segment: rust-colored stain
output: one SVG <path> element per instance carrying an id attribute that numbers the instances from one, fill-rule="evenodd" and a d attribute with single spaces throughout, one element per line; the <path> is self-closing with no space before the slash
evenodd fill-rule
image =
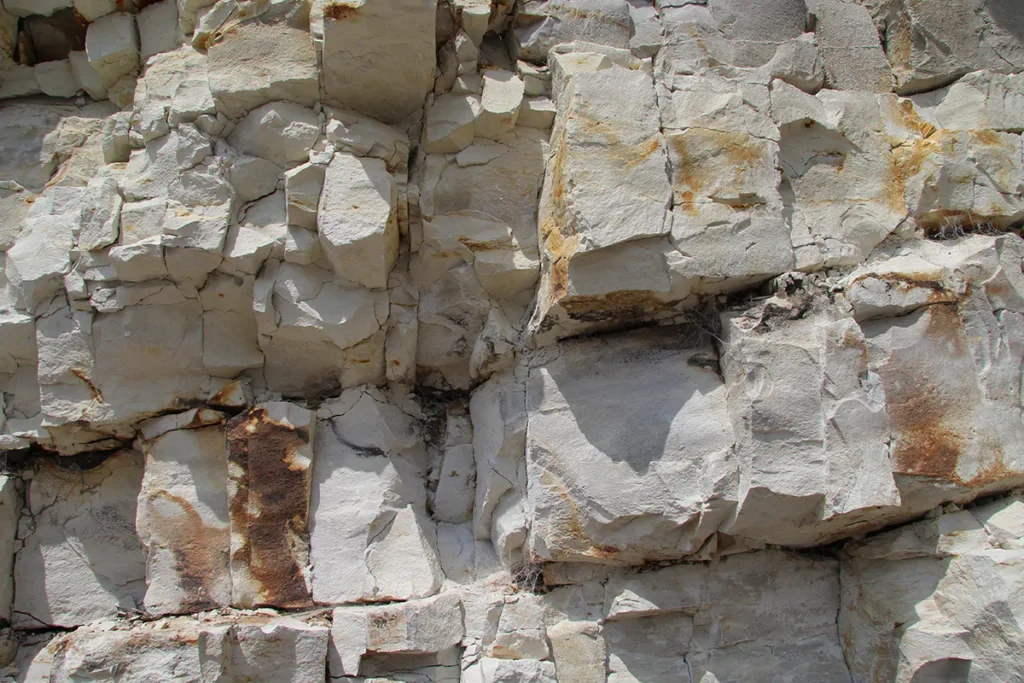
<path id="1" fill-rule="evenodd" d="M 893 449 L 894 469 L 900 473 L 930 477 L 961 483 L 957 471 L 959 460 L 967 443 L 970 420 L 961 403 L 970 397 L 952 395 L 948 388 L 934 386 L 912 366 L 898 373 L 883 374 L 889 406 L 889 413 L 894 432 L 898 434 Z M 929 339 L 945 341 L 951 359 L 969 354 L 956 305 L 938 304 L 929 308 L 926 335 Z"/>
<path id="2" fill-rule="evenodd" d="M 943 284 L 922 273 L 900 273 L 890 272 L 888 273 L 869 273 L 856 278 L 850 285 L 855 285 L 866 280 L 877 280 L 885 283 L 888 289 L 897 289 L 905 293 L 918 289 L 926 289 L 931 291 L 927 303 L 948 303 L 955 302 L 957 298 L 956 293 L 947 289 Z"/>
<path id="3" fill-rule="evenodd" d="M 180 509 L 184 519 L 161 515 L 157 506 L 151 507 L 151 514 L 161 519 L 160 529 L 169 536 L 165 541 L 173 554 L 175 572 L 179 578 L 184 595 L 180 601 L 181 613 L 190 613 L 223 606 L 215 598 L 216 583 L 228 581 L 228 550 L 230 542 L 229 531 L 225 528 L 216 528 L 208 525 L 188 501 L 165 490 L 157 490 L 153 497 L 165 498 Z"/>
<path id="4" fill-rule="evenodd" d="M 689 215 L 695 216 L 700 213 L 700 209 L 698 205 L 695 201 L 695 196 L 692 190 L 685 190 L 681 196 L 680 201 L 677 205 L 681 207 L 684 212 Z"/>
<path id="5" fill-rule="evenodd" d="M 964 436 L 955 426 L 948 423 L 949 418 L 946 397 L 939 395 L 935 387 L 929 387 L 917 393 L 915 398 L 890 405 L 890 417 L 894 425 L 899 428 L 900 435 L 895 445 L 894 456 L 897 472 L 954 481 L 958 478 L 956 472 L 960 455 L 965 444 Z"/>
<path id="6" fill-rule="evenodd" d="M 702 191 L 706 187 L 705 178 L 699 174 L 699 160 L 692 158 L 686 139 L 682 134 L 668 137 L 669 146 L 675 154 L 673 161 L 674 178 L 673 179 L 675 187 L 681 189 L 685 186 L 684 194 L 688 193 L 691 198 Z"/>
<path id="7" fill-rule="evenodd" d="M 70 372 L 84 383 L 85 383 L 91 394 L 93 400 L 101 403 L 105 402 L 101 392 L 92 381 L 85 373 L 85 372 L 77 368 L 73 368 Z"/>
<path id="8" fill-rule="evenodd" d="M 983 144 L 993 146 L 1004 146 L 1003 140 L 996 131 L 989 129 L 981 129 L 983 130 L 970 131 L 969 133 L 974 139 Z"/>
<path id="9" fill-rule="evenodd" d="M 886 55 L 894 70 L 905 71 L 909 69 L 913 45 L 913 35 L 912 22 L 904 9 L 894 21 L 888 25 L 885 33 L 886 43 Z"/>
<path id="10" fill-rule="evenodd" d="M 898 100 L 897 109 L 897 113 L 901 122 L 905 127 L 913 131 L 922 138 L 928 138 L 937 131 L 937 128 L 920 117 L 911 100 Z"/>
<path id="11" fill-rule="evenodd" d="M 264 409 L 256 408 L 237 416 L 227 423 L 228 461 L 242 472 L 229 507 L 232 529 L 244 537 L 243 545 L 232 553 L 232 562 L 243 562 L 259 585 L 259 605 L 287 608 L 299 608 L 313 605 L 304 574 L 293 542 L 305 543 L 307 536 L 309 485 L 308 469 L 296 462 L 295 454 L 311 442 L 308 430 L 295 428 L 271 420 Z"/>
<path id="12" fill-rule="evenodd" d="M 373 614 L 369 621 L 367 650 L 372 651 L 390 643 L 400 642 L 406 638 L 406 625 L 404 615 L 400 609 L 389 609 L 384 611 Z"/>
<path id="13" fill-rule="evenodd" d="M 907 209 L 905 194 L 907 182 L 920 172 L 926 159 L 939 151 L 940 146 L 937 141 L 929 139 L 919 139 L 895 148 L 892 152 L 890 157 L 889 180 L 887 184 L 884 199 L 886 203 L 890 208 L 899 213 L 905 213 Z"/>
<path id="14" fill-rule="evenodd" d="M 324 9 L 324 15 L 325 19 L 329 19 L 335 21 L 340 21 L 352 18 L 358 16 L 360 6 L 342 2 L 336 2 L 327 5 Z"/>
<path id="15" fill-rule="evenodd" d="M 625 290 L 594 296 L 579 296 L 563 300 L 561 304 L 571 319 L 582 322 L 601 323 L 626 322 L 647 317 L 666 306 L 647 290 Z"/>
<path id="16" fill-rule="evenodd" d="M 562 482 L 546 470 L 542 475 L 543 484 L 558 495 L 565 503 L 560 510 L 565 514 L 565 519 L 559 519 L 556 523 L 557 532 L 572 543 L 571 549 L 564 549 L 572 554 L 601 559 L 614 559 L 621 553 L 621 549 L 609 545 L 595 544 L 585 531 L 581 520 L 581 516 L 577 505 Z"/>
<path id="17" fill-rule="evenodd" d="M 723 166 L 728 169 L 728 177 L 723 179 L 725 185 L 736 188 L 737 194 L 741 193 L 742 184 L 748 171 L 759 168 L 765 164 L 768 157 L 765 145 L 743 131 L 719 131 L 703 129 L 690 129 L 684 134 L 668 136 L 668 143 L 673 155 L 673 188 L 679 194 L 692 196 L 705 194 L 709 184 L 709 163 L 715 163 L 714 168 L 719 169 Z M 713 160 L 720 156 L 725 163 Z"/>
<path id="18" fill-rule="evenodd" d="M 488 251 L 497 251 L 506 250 L 506 245 L 500 240 L 486 241 L 477 241 L 464 237 L 459 237 L 458 240 L 462 245 L 475 252 Z"/>
<path id="19" fill-rule="evenodd" d="M 644 162 L 661 149 L 661 140 L 660 136 L 652 136 L 629 150 L 624 161 L 624 168 L 629 169 L 633 168 Z"/>

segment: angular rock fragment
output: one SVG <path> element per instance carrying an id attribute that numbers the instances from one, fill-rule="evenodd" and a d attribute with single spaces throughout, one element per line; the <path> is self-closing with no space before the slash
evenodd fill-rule
<path id="1" fill-rule="evenodd" d="M 459 644 L 464 634 L 460 599 L 455 592 L 448 592 L 432 597 L 385 606 L 360 606 L 342 607 L 334 609 L 331 633 L 332 646 L 329 669 L 332 678 L 365 674 L 369 663 L 362 660 L 381 655 L 424 655 L 443 652 Z"/>
<path id="2" fill-rule="evenodd" d="M 266 159 L 281 167 L 287 168 L 308 158 L 308 153 L 320 135 L 320 126 L 316 116 L 311 110 L 288 102 L 272 102 L 253 110 L 236 125 L 228 139 L 235 148 L 247 154 Z"/>
<path id="3" fill-rule="evenodd" d="M 310 531 L 313 597 L 318 604 L 398 600 L 428 597 L 439 590 L 443 576 L 437 556 L 435 523 L 425 514 L 425 485 L 422 474 L 424 456 L 413 419 L 375 389 L 366 387 L 344 391 L 340 398 L 322 407 L 316 435 Z"/>
<path id="4" fill-rule="evenodd" d="M 387 292 L 373 292 L 337 279 L 326 268 L 315 265 L 304 266 L 271 259 L 257 278 L 254 291 L 254 305 L 259 333 L 259 345 L 266 359 L 265 372 L 269 387 L 287 396 L 335 396 L 341 388 L 369 382 L 379 382 L 383 376 L 384 329 L 388 316 Z"/>
<path id="5" fill-rule="evenodd" d="M 949 680 L 971 676 L 1012 677 L 1020 665 L 1020 614 L 1017 599 L 1024 576 L 1020 547 L 1024 506 L 1019 497 L 1008 497 L 967 510 L 953 512 L 894 530 L 848 547 L 842 557 L 842 607 L 839 614 L 839 627 L 851 673 L 855 678 L 900 680 L 936 676 Z M 999 613 L 1000 619 L 986 616 Z"/>
<path id="6" fill-rule="evenodd" d="M 322 166 L 306 163 L 284 173 L 287 208 L 287 220 L 289 225 L 312 230 L 317 230 L 317 209 L 325 178 L 325 170 Z"/>
<path id="7" fill-rule="evenodd" d="M 397 190 L 394 179 L 388 171 L 384 162 L 376 159 L 363 159 L 346 154 L 336 154 L 327 169 L 317 217 L 318 231 L 325 254 L 339 276 L 356 284 L 373 289 L 386 287 L 389 273 L 398 257 L 398 232 L 396 208 Z"/>
<path id="8" fill-rule="evenodd" d="M 132 683 L 148 680 L 200 682 L 214 680 L 235 683 L 257 680 L 273 683 L 300 683 L 321 679 L 326 666 L 329 628 L 315 619 L 304 621 L 294 617 L 260 614 L 218 617 L 202 619 L 179 617 L 150 622 L 136 622 L 129 627 L 115 622 L 100 622 L 63 636 L 52 644 L 53 661 L 49 680 L 66 683 L 92 676 L 98 671 L 115 671 L 120 680 Z"/>
<path id="9" fill-rule="evenodd" d="M 523 81 L 511 72 L 500 70 L 488 70 L 483 74 L 483 91 L 481 99 L 481 111 L 475 123 L 475 129 L 478 136 L 494 139 L 499 139 L 504 135 L 512 132 L 517 120 L 525 88 Z"/>
<path id="10" fill-rule="evenodd" d="M 86 48 L 89 64 L 98 75 L 104 87 L 109 89 L 120 77 L 130 74 L 139 68 L 139 45 L 134 16 L 124 12 L 117 12 L 103 17 L 89 25 L 86 42 Z"/>

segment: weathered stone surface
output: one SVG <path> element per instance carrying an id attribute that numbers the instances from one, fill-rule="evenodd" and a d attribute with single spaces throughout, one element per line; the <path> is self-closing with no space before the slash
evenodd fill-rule
<path id="1" fill-rule="evenodd" d="M 0 616 L 10 621 L 12 604 L 14 597 L 14 561 L 18 538 L 17 535 L 23 497 L 22 482 L 11 476 L 3 476 L 0 480 L 0 558 L 3 558 L 5 573 L 0 580 Z"/>
<path id="2" fill-rule="evenodd" d="M 104 87 L 109 89 L 120 77 L 130 74 L 139 68 L 139 45 L 134 16 L 127 13 L 119 12 L 104 16 L 89 26 L 86 42 L 86 48 L 89 64 L 99 76 Z"/>
<path id="3" fill-rule="evenodd" d="M 318 621 L 305 622 L 291 616 L 248 616 L 223 626 L 216 624 L 199 632 L 200 661 L 202 665 L 203 680 L 222 680 L 238 683 L 248 680 L 258 680 L 276 683 L 296 683 L 319 680 L 326 668 L 330 631 L 327 625 Z"/>
<path id="4" fill-rule="evenodd" d="M 617 283 L 588 277 L 586 267 L 574 268 L 575 264 L 597 259 L 618 263 L 631 248 L 667 235 L 671 229 L 669 178 L 666 173 L 666 152 L 651 76 L 643 71 L 613 66 L 606 57 L 593 52 L 594 62 L 585 66 L 579 62 L 581 52 L 556 56 L 556 99 L 560 107 L 552 134 L 552 157 L 547 170 L 539 213 L 542 260 L 542 275 L 537 307 L 531 326 L 539 339 L 566 336 L 586 329 L 587 323 L 616 318 L 613 301 L 625 289 L 643 298 L 642 290 L 659 288 L 639 282 L 626 271 Z M 601 307 L 603 301 L 610 303 L 607 315 L 587 316 L 592 304 Z M 644 272 L 657 268 L 654 264 L 645 264 Z M 670 289 L 666 272 L 662 289 Z M 621 92 L 623 97 L 609 97 L 610 92 Z"/>
<path id="5" fill-rule="evenodd" d="M 307 530 L 311 471 L 313 454 L 314 413 L 301 407 L 281 402 L 259 404 L 228 422 L 227 429 L 227 491 L 231 525 L 230 559 L 233 603 L 241 607 L 270 606 L 285 608 L 299 608 L 311 605 L 308 570 L 309 554 Z"/>
<path id="6" fill-rule="evenodd" d="M 412 418 L 378 391 L 370 387 L 344 391 L 339 399 L 322 406 L 316 433 L 310 531 L 313 598 L 319 604 L 400 600 L 428 597 L 440 588 L 442 575 L 436 552 L 436 524 L 425 514 L 425 489 L 421 476 L 424 456 Z"/>
<path id="7" fill-rule="evenodd" d="M 741 470 L 741 507 L 729 533 L 756 536 L 769 542 L 804 543 L 802 535 L 812 533 L 815 544 L 827 536 L 888 519 L 904 519 L 941 501 L 972 498 L 986 491 L 1013 488 L 1022 475 L 1013 447 L 1019 424 L 996 416 L 1016 409 L 1016 394 L 1005 389 L 1004 367 L 1015 377 L 1020 361 L 1009 351 L 1018 313 L 1000 310 L 1002 296 L 956 295 L 946 273 L 965 268 L 981 281 L 1003 280 L 1003 253 L 1010 257 L 1009 273 L 1017 270 L 1016 247 L 999 239 L 977 237 L 949 251 L 925 242 L 929 248 L 852 273 L 848 282 L 854 318 L 826 323 L 818 318 L 763 324 L 772 309 L 762 307 L 753 318 L 729 318 L 723 331 L 728 350 L 722 359 Z M 966 424 L 989 424 L 982 433 L 973 433 Z M 789 520 L 783 525 L 768 522 L 772 516 Z M 821 493 L 805 497 L 813 487 Z"/>
<path id="8" fill-rule="evenodd" d="M 738 555 L 709 565 L 677 566 L 625 578 L 626 584 L 613 579 L 606 592 L 613 604 L 623 604 L 624 597 L 638 594 L 653 601 L 646 609 L 605 622 L 604 637 L 608 653 L 609 680 L 744 680 L 756 676 L 774 678 L 790 675 L 809 680 L 840 681 L 849 679 L 835 625 L 838 608 L 839 571 L 835 560 L 809 559 L 773 551 Z M 676 600 L 672 586 L 685 585 L 685 598 Z"/>
<path id="9" fill-rule="evenodd" d="M 853 680 L 909 680 L 933 676 L 944 680 L 1013 677 L 1021 666 L 1019 593 L 1023 576 L 1021 551 L 1024 505 L 1019 497 L 1009 497 L 966 510 L 954 511 L 849 546 L 842 557 L 842 605 L 839 615 L 840 634 L 846 644 L 846 657 Z"/>
<path id="10" fill-rule="evenodd" d="M 230 605 L 232 600 L 232 587 L 229 569 L 230 531 L 227 489 L 228 466 L 223 425 L 215 422 L 224 419 L 224 415 L 211 410 L 207 416 L 198 413 L 183 427 L 167 424 L 167 418 L 158 418 L 148 423 L 150 432 L 143 448 L 145 456 L 144 476 L 138 504 L 137 530 L 147 556 L 145 609 L 156 614 L 188 613 Z M 176 427 L 161 434 L 165 425 Z"/>
<path id="11" fill-rule="evenodd" d="M 0 679 L 24 681 L 369 682 L 1013 680 L 1020 666 L 1019 494 L 1024 482 L 1021 370 L 1024 365 L 1024 79 L 1024 32 L 1014 1 L 969 0 L 950 7 L 907 0 L 450 0 L 258 0 L 0 0 L 0 341 L 0 566 L 9 562 L 0 604 Z"/>
<path id="12" fill-rule="evenodd" d="M 421 0 L 393 0 L 387 3 L 367 1 L 353 3 L 332 1 L 323 4 L 323 58 L 324 88 L 329 102 L 350 108 L 388 124 L 398 123 L 421 107 L 424 98 L 433 86 L 434 72 L 435 4 Z M 403 20 L 396 25 L 394 16 L 401 16 Z"/>
<path id="13" fill-rule="evenodd" d="M 237 117 L 268 102 L 284 100 L 308 107 L 318 100 L 319 80 L 316 57 L 308 30 L 308 7 L 303 4 L 278 3 L 276 7 L 255 18 L 237 23 L 228 30 L 219 33 L 207 43 L 210 87 L 218 110 L 229 116 Z M 178 0 L 190 4 L 193 0 Z"/>
<path id="14" fill-rule="evenodd" d="M 316 231 L 318 206 L 324 183 L 325 175 L 325 170 L 322 166 L 306 163 L 284 173 L 287 208 L 287 219 L 289 225 Z"/>
<path id="15" fill-rule="evenodd" d="M 554 362 L 531 370 L 527 403 L 530 416 L 526 450 L 528 482 L 526 513 L 530 524 L 529 551 L 537 557 L 550 560 L 585 559 L 632 563 L 683 556 L 696 551 L 715 527 L 728 517 L 736 473 L 732 458 L 733 430 L 722 421 L 726 414 L 726 388 L 714 371 L 717 355 L 707 342 L 699 343 L 696 330 L 667 329 L 567 344 Z M 628 392 L 636 398 L 627 407 L 617 397 Z M 598 387 L 617 387 L 615 392 L 598 391 Z"/>
<path id="16" fill-rule="evenodd" d="M 630 20 L 629 3 L 617 0 L 531 0 L 522 6 L 516 16 L 514 28 L 514 44 L 519 59 L 542 62 L 546 59 L 549 50 L 555 45 L 580 40 L 617 48 L 628 48 L 630 39 Z M 576 17 L 587 17 L 586 21 L 578 21 Z"/>
<path id="17" fill-rule="evenodd" d="M 164 619 L 152 623 L 138 622 L 129 627 L 112 622 L 102 622 L 66 635 L 50 646 L 55 652 L 49 680 L 67 683 L 91 676 L 98 671 L 114 671 L 120 680 L 134 683 L 146 680 L 199 682 L 216 680 L 239 683 L 250 679 L 278 683 L 296 683 L 321 679 L 326 666 L 329 634 L 328 626 L 313 620 L 308 622 L 289 616 L 263 615 L 239 615 L 200 620 L 183 617 Z"/>
<path id="18" fill-rule="evenodd" d="M 979 69 L 989 69 L 1005 73 L 1019 71 L 1024 57 L 1021 36 L 1024 29 L 1020 15 L 1009 1 L 983 2 L 975 0 L 948 7 L 897 0 L 871 0 L 866 2 L 881 33 L 896 84 L 896 91 L 902 94 L 918 92 L 946 85 L 965 73 Z"/>
<path id="19" fill-rule="evenodd" d="M 460 598 L 455 592 L 447 592 L 433 597 L 385 606 L 356 606 L 336 608 L 333 613 L 329 670 L 332 679 L 367 674 L 366 668 L 373 665 L 363 659 L 381 655 L 424 655 L 442 652 L 459 644 L 464 633 Z"/>
<path id="20" fill-rule="evenodd" d="M 388 298 L 386 292 L 372 292 L 336 279 L 327 268 L 314 265 L 307 266 L 270 259 L 255 282 L 254 299 L 260 347 L 266 359 L 264 370 L 268 387 L 287 396 L 335 396 L 341 388 L 380 381 L 383 376 L 384 327 L 388 317 Z"/>
<path id="21" fill-rule="evenodd" d="M 36 336 L 39 353 L 40 398 L 45 425 L 59 449 L 83 450 L 90 441 L 96 448 L 103 436 L 129 436 L 132 423 L 212 393 L 202 362 L 202 307 L 197 300 L 187 299 L 175 285 L 164 281 L 100 290 L 104 312 L 74 311 L 66 307 L 56 309 L 37 324 Z M 175 367 L 175 373 L 166 373 L 167 367 Z"/>
<path id="22" fill-rule="evenodd" d="M 15 592 L 12 623 L 19 628 L 73 627 L 115 615 L 117 609 L 132 610 L 142 604 L 145 587 L 145 557 L 135 533 L 136 500 L 142 476 L 142 463 L 138 452 L 123 451 L 110 457 L 92 469 L 64 469 L 53 463 L 39 467 L 26 488 L 27 503 L 19 529 L 20 548 L 15 556 L 14 576 Z"/>
<path id="23" fill-rule="evenodd" d="M 362 158 L 340 153 L 336 155 L 327 168 L 317 218 L 318 231 L 325 254 L 339 276 L 358 285 L 374 289 L 386 287 L 389 273 L 398 256 L 397 191 L 395 181 L 382 160 Z"/>
<path id="24" fill-rule="evenodd" d="M 251 111 L 233 130 L 228 140 L 239 151 L 269 160 L 279 166 L 287 168 L 307 159 L 309 150 L 320 136 L 320 126 L 315 114 L 310 110 L 289 102 L 272 102 Z"/>
<path id="25" fill-rule="evenodd" d="M 870 92 L 890 92 L 892 88 L 890 69 L 869 11 L 863 5 L 842 0 L 810 0 L 807 4 L 808 10 L 814 15 L 816 22 L 815 33 L 824 59 L 827 83 L 833 88 L 847 90 L 864 90 Z"/>

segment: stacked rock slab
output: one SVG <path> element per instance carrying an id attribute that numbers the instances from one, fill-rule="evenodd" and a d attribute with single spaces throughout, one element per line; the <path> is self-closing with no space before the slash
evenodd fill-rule
<path id="1" fill-rule="evenodd" d="M 0 0 L 0 681 L 13 682 L 378 683 L 629 683 L 1013 681 L 1024 671 L 1024 396 L 1024 17 L 1013 0 L 519 0 Z"/>

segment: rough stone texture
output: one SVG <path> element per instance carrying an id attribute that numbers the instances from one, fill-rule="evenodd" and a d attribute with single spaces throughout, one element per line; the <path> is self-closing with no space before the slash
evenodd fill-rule
<path id="1" fill-rule="evenodd" d="M 284 100 L 310 107 L 318 98 L 318 74 L 316 57 L 308 30 L 303 28 L 303 15 L 308 8 L 298 4 L 280 3 L 275 9 L 247 21 L 242 21 L 215 35 L 207 44 L 210 88 L 219 110 L 230 116 L 238 116 L 269 101 Z"/>
<path id="2" fill-rule="evenodd" d="M 425 488 L 422 479 L 423 449 L 417 442 L 416 424 L 407 413 L 373 388 L 347 389 L 340 397 L 321 408 L 316 430 L 310 533 L 313 599 L 318 603 L 403 600 L 430 596 L 439 589 L 443 577 L 437 556 L 435 523 L 425 514 Z"/>
<path id="3" fill-rule="evenodd" d="M 1024 30 L 1017 0 L 444 0 L 0 0 L 0 569 L 0 681 L 91 681 L 507 683 L 1010 681 L 1020 678 L 1024 324 Z"/>
<path id="4" fill-rule="evenodd" d="M 248 615 L 233 619 L 225 617 L 201 620 L 182 617 L 162 620 L 128 629 L 109 622 L 98 624 L 65 636 L 49 646 L 57 650 L 47 680 L 71 683 L 100 671 L 115 671 L 119 680 L 137 682 L 146 680 L 202 682 L 207 681 L 227 681 L 234 683 L 256 680 L 278 683 L 297 683 L 322 678 L 328 646 L 328 627 L 321 623 L 305 622 L 295 618 Z"/>
<path id="5" fill-rule="evenodd" d="M 729 511 L 725 496 L 735 472 L 732 462 L 733 433 L 726 421 L 726 390 L 714 371 L 717 361 L 714 349 L 693 330 L 668 329 L 566 345 L 557 359 L 530 372 L 527 409 L 530 416 L 527 449 L 529 544 L 531 555 L 548 560 L 592 558 L 636 563 L 685 555 L 696 551 Z M 627 407 L 617 398 L 625 393 L 636 397 Z"/>
<path id="6" fill-rule="evenodd" d="M 307 565 L 309 556 L 307 527 L 309 491 L 313 451 L 313 412 L 287 403 L 276 402 L 259 404 L 228 422 L 227 431 L 228 506 L 231 524 L 230 530 L 232 593 L 234 604 L 244 607 L 267 606 L 297 608 L 311 605 Z"/>
<path id="7" fill-rule="evenodd" d="M 841 559 L 842 605 L 839 624 L 853 680 L 910 680 L 937 677 L 942 680 L 1012 679 L 1020 669 L 1021 607 L 1018 598 L 1024 574 L 1020 542 L 1024 519 L 1024 504 L 1019 497 L 1009 497 L 967 510 L 954 510 L 847 547 Z"/>
<path id="8" fill-rule="evenodd" d="M 118 608 L 132 610 L 143 603 L 145 567 L 143 549 L 134 533 L 137 495 L 142 475 L 141 459 L 138 453 L 124 451 L 107 459 L 92 469 L 64 469 L 55 464 L 44 465 L 34 474 L 26 489 L 26 505 L 19 527 L 20 548 L 15 555 L 14 576 L 15 590 L 12 624 L 22 628 L 73 627 L 115 615 Z"/>
<path id="9" fill-rule="evenodd" d="M 232 590 L 229 563 L 230 532 L 227 491 L 227 462 L 224 437 L 223 415 L 212 410 L 206 416 L 197 411 L 184 429 L 175 425 L 165 425 L 167 418 L 157 418 L 148 425 L 152 433 L 171 427 L 176 428 L 150 437 L 143 449 L 146 459 L 136 527 L 147 554 L 147 577 L 146 610 L 156 614 L 193 612 L 232 604 Z"/>
<path id="10" fill-rule="evenodd" d="M 434 29 L 436 12 L 434 3 L 424 0 L 392 0 L 388 2 L 361 1 L 353 3 L 330 0 L 323 4 L 323 50 L 322 65 L 325 91 L 329 102 L 347 107 L 388 124 L 398 123 L 418 109 L 434 81 Z M 402 16 L 402 21 L 396 24 L 394 16 Z"/>
<path id="11" fill-rule="evenodd" d="M 900 0 L 871 0 L 866 3 L 883 37 L 887 56 L 895 79 L 896 91 L 902 94 L 917 92 L 945 85 L 967 72 L 978 69 L 987 69 L 999 72 L 1019 72 L 1024 64 L 1024 48 L 1020 39 L 1024 33 L 1024 20 L 1011 3 L 1003 1 L 985 2 L 974 0 L 946 8 Z"/>
<path id="12" fill-rule="evenodd" d="M 397 201 L 397 187 L 384 162 L 378 159 L 363 159 L 347 154 L 337 154 L 327 168 L 318 213 L 318 231 L 325 254 L 340 277 L 368 288 L 382 288 L 387 286 L 388 274 L 396 259 L 398 250 Z"/>

